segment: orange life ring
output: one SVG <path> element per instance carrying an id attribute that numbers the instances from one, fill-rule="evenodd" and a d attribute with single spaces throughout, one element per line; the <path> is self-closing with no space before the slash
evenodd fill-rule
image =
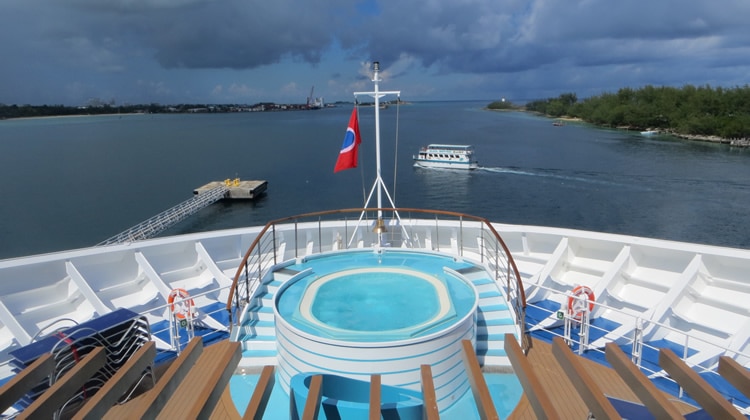
<path id="1" fill-rule="evenodd" d="M 176 288 L 171 291 L 168 298 L 171 312 L 179 319 L 186 319 L 190 315 L 194 316 L 195 315 L 194 311 L 195 303 L 186 290 L 181 288 Z M 175 299 L 178 302 L 175 304 Z"/>
<path id="2" fill-rule="evenodd" d="M 583 285 L 578 285 L 572 290 L 572 294 L 568 297 L 567 306 L 568 313 L 572 315 L 574 319 L 579 320 L 582 318 L 585 307 L 585 303 L 579 298 L 584 294 L 588 303 L 588 311 L 589 313 L 593 311 L 594 307 L 595 296 L 593 290 L 587 286 Z"/>

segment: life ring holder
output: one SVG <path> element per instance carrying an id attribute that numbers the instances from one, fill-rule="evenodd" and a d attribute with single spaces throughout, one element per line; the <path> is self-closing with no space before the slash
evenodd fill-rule
<path id="1" fill-rule="evenodd" d="M 585 297 L 588 302 L 588 312 L 590 313 L 593 311 L 595 303 L 595 295 L 592 289 L 584 285 L 577 285 L 572 291 L 568 298 L 567 305 L 568 314 L 572 315 L 575 320 L 581 320 L 583 316 L 583 313 L 586 308 L 584 302 L 582 302 L 581 297 L 585 295 Z"/>
<path id="2" fill-rule="evenodd" d="M 176 318 L 181 320 L 194 317 L 196 313 L 194 309 L 195 305 L 194 301 L 186 290 L 182 288 L 175 288 L 169 293 L 168 302 L 170 306 L 170 310 Z M 174 303 L 176 299 L 178 303 Z"/>

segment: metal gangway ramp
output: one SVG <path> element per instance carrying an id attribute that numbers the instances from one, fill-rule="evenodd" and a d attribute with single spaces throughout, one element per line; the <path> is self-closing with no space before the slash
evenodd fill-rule
<path id="1" fill-rule="evenodd" d="M 225 197 L 229 191 L 228 186 L 220 184 L 218 186 L 204 191 L 183 202 L 148 219 L 96 245 L 99 246 L 116 244 L 136 241 L 151 238 L 171 226 L 181 221 Z"/>

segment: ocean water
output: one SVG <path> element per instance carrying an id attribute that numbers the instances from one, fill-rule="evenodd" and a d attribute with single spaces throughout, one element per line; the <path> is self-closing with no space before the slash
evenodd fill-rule
<path id="1" fill-rule="evenodd" d="M 0 259 L 91 246 L 191 197 L 193 189 L 209 182 L 229 178 L 268 180 L 268 195 L 254 202 L 221 202 L 211 206 L 166 231 L 164 235 L 264 224 L 269 220 L 312 211 L 362 206 L 375 178 L 374 109 L 360 108 L 360 125 L 363 139 L 359 168 L 333 174 L 333 169 L 351 111 L 349 106 L 313 111 L 223 114 L 133 115 L 13 120 L 0 120 Z M 381 173 L 397 206 L 465 212 L 503 223 L 564 227 L 745 248 L 750 248 L 750 150 L 598 128 L 579 123 L 554 128 L 550 120 L 524 113 L 485 111 L 483 102 L 414 103 L 381 111 Z M 471 172 L 412 168 L 412 157 L 419 147 L 431 143 L 474 144 L 482 168 Z"/>

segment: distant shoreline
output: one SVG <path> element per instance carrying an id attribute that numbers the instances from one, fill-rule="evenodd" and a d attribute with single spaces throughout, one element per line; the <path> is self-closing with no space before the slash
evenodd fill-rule
<path id="1" fill-rule="evenodd" d="M 750 138 L 724 138 L 713 135 L 684 134 L 671 130 L 652 129 L 660 135 L 666 135 L 685 140 L 724 144 L 725 144 L 735 147 L 750 147 Z M 541 114 L 532 111 L 518 110 L 522 112 L 531 112 L 545 117 L 554 120 L 569 122 L 576 122 L 585 123 L 604 128 L 612 128 L 589 123 L 580 118 L 576 117 L 562 116 L 564 117 L 555 117 L 548 115 Z M 634 131 L 638 132 L 645 131 L 626 126 L 622 126 L 613 128 L 625 131 Z"/>
<path id="2" fill-rule="evenodd" d="M 15 120 L 23 120 L 46 119 L 61 119 L 70 118 L 93 117 L 102 117 L 123 116 L 146 115 L 143 111 L 139 113 L 120 113 L 98 114 L 82 114 L 60 115 L 36 116 L 13 117 L 9 118 L 1 119 L 0 121 L 4 120 L 8 121 Z"/>

